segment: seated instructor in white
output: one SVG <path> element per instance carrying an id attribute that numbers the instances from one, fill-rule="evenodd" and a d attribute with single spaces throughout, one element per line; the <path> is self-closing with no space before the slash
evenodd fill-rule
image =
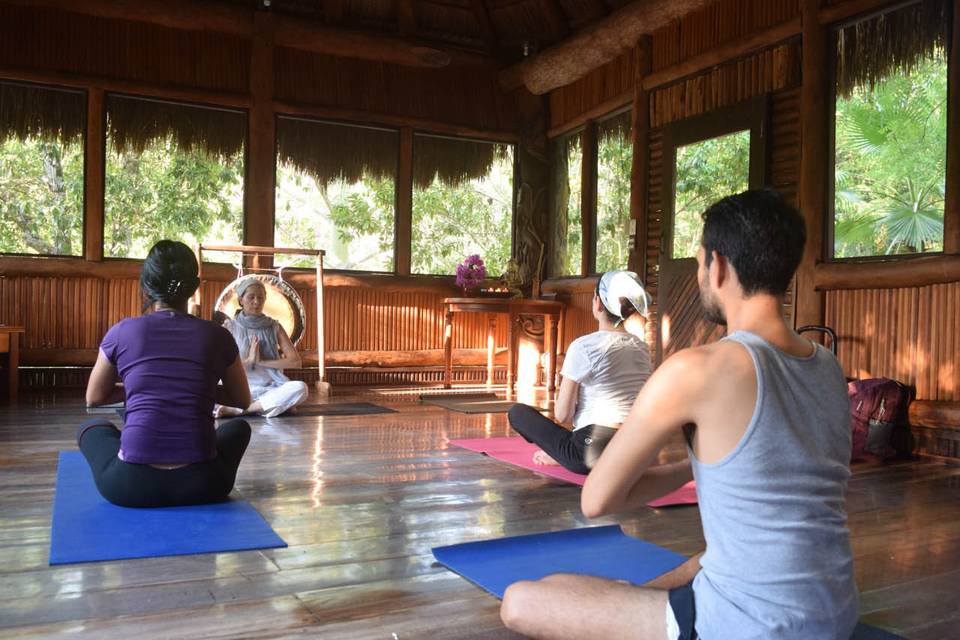
<path id="1" fill-rule="evenodd" d="M 679 352 L 660 366 L 641 391 L 632 410 L 585 481 L 580 506 L 587 517 L 632 511 L 696 478 L 706 551 L 643 587 L 588 576 L 556 574 L 535 582 L 517 582 L 506 591 L 500 615 L 509 628 L 535 638 L 690 640 L 848 640 L 858 620 L 858 598 L 844 504 L 851 449 L 849 409 L 844 374 L 831 352 L 797 335 L 784 321 L 781 303 L 804 250 L 805 228 L 799 213 L 772 190 L 756 190 L 725 198 L 705 211 L 702 245 L 698 254 L 698 277 L 703 305 L 709 318 L 729 328 L 725 340 Z M 681 462 L 653 466 L 660 450 L 681 431 L 688 441 L 688 458 Z"/>
<path id="2" fill-rule="evenodd" d="M 586 474 L 620 426 L 652 370 L 649 348 L 643 337 L 649 299 L 637 275 L 629 271 L 610 271 L 599 277 L 592 303 L 592 313 L 598 324 L 598 330 L 574 340 L 568 348 L 561 371 L 562 381 L 554 408 L 555 422 L 547 418 L 534 408 L 523 404 L 514 405 L 508 415 L 510 426 L 527 440 L 541 447 L 533 456 L 535 464 L 560 465 L 576 473 Z M 572 421 L 573 432 L 561 425 Z M 631 322 L 631 333 L 624 325 Z"/>

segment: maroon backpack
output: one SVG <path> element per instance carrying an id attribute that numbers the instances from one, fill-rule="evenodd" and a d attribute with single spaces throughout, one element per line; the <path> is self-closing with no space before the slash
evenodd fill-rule
<path id="1" fill-rule="evenodd" d="M 910 389 L 895 380 L 883 377 L 848 382 L 848 395 L 850 403 L 853 444 L 851 459 L 874 458 L 884 459 L 900 453 L 908 452 L 910 447 L 903 447 L 904 438 L 908 436 L 907 421 L 907 411 L 911 396 Z"/>

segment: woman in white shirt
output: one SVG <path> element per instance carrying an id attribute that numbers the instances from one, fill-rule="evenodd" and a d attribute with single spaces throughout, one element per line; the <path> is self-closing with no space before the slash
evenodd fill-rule
<path id="1" fill-rule="evenodd" d="M 649 348 L 643 337 L 649 302 L 649 297 L 636 274 L 629 271 L 610 271 L 599 278 L 592 304 L 593 315 L 598 323 L 598 330 L 573 341 L 567 351 L 561 373 L 563 378 L 554 409 L 556 422 L 547 418 L 530 406 L 517 404 L 507 414 L 512 428 L 527 440 L 542 448 L 534 454 L 533 461 L 537 464 L 559 464 L 573 472 L 586 474 L 623 421 L 641 388 L 652 372 Z M 629 318 L 633 332 L 628 332 L 624 325 Z M 572 421 L 572 432 L 561 425 Z"/>

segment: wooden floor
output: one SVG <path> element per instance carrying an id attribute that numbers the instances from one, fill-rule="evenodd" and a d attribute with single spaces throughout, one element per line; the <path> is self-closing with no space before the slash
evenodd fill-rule
<path id="1" fill-rule="evenodd" d="M 420 638 L 511 638 L 498 621 L 498 600 L 433 562 L 431 546 L 619 521 L 627 532 L 688 555 L 704 545 L 696 506 L 645 511 L 627 517 L 589 521 L 579 512 L 577 487 L 549 480 L 448 445 L 448 439 L 509 435 L 505 414 L 467 415 L 417 403 L 415 394 L 367 392 L 345 395 L 337 391 L 331 401 L 366 400 L 397 408 L 399 413 L 351 417 L 301 417 L 252 421 L 254 436 L 239 473 L 236 491 L 253 504 L 290 546 L 284 549 L 48 567 L 49 528 L 57 452 L 73 448 L 74 426 L 87 417 L 78 391 L 22 398 L 17 406 L 0 408 L 0 637 L 183 638 L 269 638 L 292 637 L 407 639 Z M 915 639 L 960 638 L 960 467 L 919 461 L 857 468 L 850 486 L 848 506 L 864 620 Z"/>

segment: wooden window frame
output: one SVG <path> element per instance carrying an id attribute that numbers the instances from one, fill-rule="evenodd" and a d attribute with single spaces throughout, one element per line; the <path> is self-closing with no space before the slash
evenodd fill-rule
<path id="1" fill-rule="evenodd" d="M 903 254 L 884 254 L 864 256 L 835 257 L 836 195 L 836 108 L 838 97 L 836 83 L 836 69 L 838 34 L 841 29 L 920 2 L 916 0 L 897 3 L 873 12 L 859 15 L 854 18 L 828 26 L 829 41 L 827 47 L 828 68 L 826 92 L 829 112 L 827 127 L 826 197 L 823 230 L 824 245 L 820 253 L 824 263 L 853 264 L 872 264 L 884 262 L 907 262 L 927 258 L 937 258 L 953 254 L 960 253 L 960 239 L 954 242 L 959 246 L 951 247 L 951 239 L 960 234 L 960 144 L 960 137 L 956 130 L 960 125 L 960 106 L 954 103 L 960 102 L 960 13 L 955 2 L 952 24 L 948 25 L 945 51 L 947 82 L 945 176 L 945 192 L 943 218 L 943 250 Z"/>
<path id="2" fill-rule="evenodd" d="M 81 200 L 81 224 L 80 253 L 71 255 L 10 252 L 0 252 L 0 257 L 25 258 L 52 258 L 60 260 L 84 260 L 88 252 L 90 242 L 95 235 L 91 234 L 89 222 L 95 222 L 96 218 L 88 210 L 88 202 L 93 200 L 90 190 L 91 174 L 96 168 L 90 169 L 90 155 L 96 151 L 91 148 L 89 140 L 91 136 L 91 121 L 95 119 L 96 114 L 91 115 L 91 103 L 96 97 L 95 92 L 83 87 L 66 86 L 36 81 L 0 77 L 0 83 L 75 94 L 82 97 L 85 107 L 84 119 L 85 123 L 81 138 L 83 157 L 83 196 Z M 100 183 L 103 183 L 102 172 L 103 166 L 101 162 L 101 174 Z M 100 227 L 102 231 L 102 206 L 101 208 Z M 102 251 L 102 232 L 101 230 L 100 246 Z"/>
<path id="3" fill-rule="evenodd" d="M 767 137 L 770 127 L 769 95 L 764 95 L 721 109 L 691 118 L 673 122 L 664 127 L 662 139 L 662 229 L 660 243 L 660 260 L 689 260 L 694 258 L 673 258 L 674 215 L 676 172 L 676 152 L 677 148 L 746 130 L 750 130 L 750 158 L 748 186 L 754 188 L 768 184 L 769 148 Z"/>

